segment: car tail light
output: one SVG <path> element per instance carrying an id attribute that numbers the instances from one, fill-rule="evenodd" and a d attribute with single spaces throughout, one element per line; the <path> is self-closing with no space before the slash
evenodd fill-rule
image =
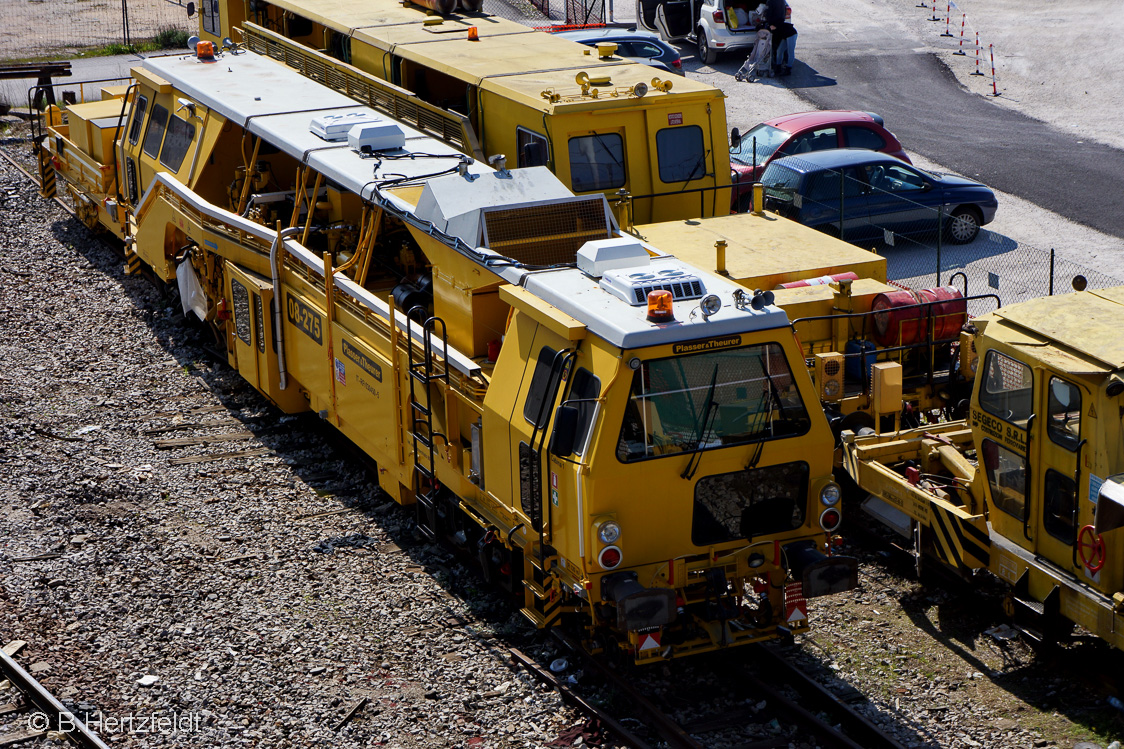
<path id="1" fill-rule="evenodd" d="M 672 61 L 671 62 L 672 67 L 677 68 L 677 69 L 682 67 L 682 62 L 680 58 L 677 58 Z"/>
<path id="2" fill-rule="evenodd" d="M 720 9 L 713 12 L 713 18 L 716 23 L 725 23 L 724 11 Z"/>
<path id="3" fill-rule="evenodd" d="M 601 551 L 598 558 L 598 562 L 602 568 L 607 570 L 616 568 L 621 563 L 622 557 L 622 553 L 618 547 L 614 546 L 608 546 Z"/>

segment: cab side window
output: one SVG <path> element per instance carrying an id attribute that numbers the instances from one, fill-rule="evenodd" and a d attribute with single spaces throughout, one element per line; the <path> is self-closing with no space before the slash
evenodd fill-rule
<path id="1" fill-rule="evenodd" d="M 1026 521 L 1026 458 L 1001 446 L 991 439 L 983 439 L 982 444 L 983 462 L 992 499 L 994 506 L 1021 521 Z"/>
<path id="2" fill-rule="evenodd" d="M 141 132 L 141 128 L 147 110 L 148 100 L 145 96 L 138 96 L 134 107 L 133 118 L 130 124 L 128 135 L 128 142 L 135 145 L 138 141 Z"/>
<path id="3" fill-rule="evenodd" d="M 161 153 L 160 162 L 175 172 L 179 171 L 188 148 L 194 137 L 195 126 L 173 115 L 167 128 L 167 133 Z"/>
<path id="4" fill-rule="evenodd" d="M 143 150 L 145 155 L 156 158 L 160 150 L 168 120 L 168 109 L 158 104 L 154 106 L 144 139 Z"/>
<path id="5" fill-rule="evenodd" d="M 686 126 L 661 129 L 656 136 L 657 156 L 660 180 L 666 183 L 684 182 L 706 176 L 706 154 L 703 133 L 700 126 Z"/>
<path id="6" fill-rule="evenodd" d="M 589 434 L 597 404 L 593 400 L 599 397 L 601 388 L 601 383 L 599 379 L 585 368 L 578 368 L 574 374 L 569 398 L 582 401 L 574 404 L 578 411 L 578 423 L 576 431 L 575 452 L 579 455 L 583 455 L 589 438 Z"/>
<path id="7" fill-rule="evenodd" d="M 980 387 L 979 398 L 980 406 L 987 412 L 1013 424 L 1025 428 L 1027 420 L 1033 412 L 1032 392 L 1033 384 L 1032 370 L 1026 364 L 991 349 L 986 355 Z"/>
<path id="8" fill-rule="evenodd" d="M 544 346 L 540 351 L 528 390 L 523 413 L 526 420 L 540 429 L 548 422 L 551 402 L 557 386 L 556 376 L 561 367 L 562 357 L 552 348 Z"/>
<path id="9" fill-rule="evenodd" d="M 548 143 L 546 137 L 522 127 L 517 127 L 516 137 L 517 139 L 518 167 L 543 166 L 548 164 Z"/>
<path id="10" fill-rule="evenodd" d="M 1051 441 L 1070 450 L 1075 450 L 1079 444 L 1081 411 L 1082 406 L 1080 389 L 1076 385 L 1056 377 L 1051 377 L 1049 381 L 1047 431 Z"/>
<path id="11" fill-rule="evenodd" d="M 1077 487 L 1072 477 L 1060 473 L 1049 468 L 1045 475 L 1043 523 L 1045 530 L 1053 536 L 1070 545 L 1076 541 L 1075 511 L 1077 504 Z"/>
<path id="12" fill-rule="evenodd" d="M 568 150 L 571 169 L 571 189 L 575 192 L 601 191 L 622 187 L 625 183 L 624 149 L 623 138 L 617 133 L 596 134 L 571 138 L 568 143 Z"/>

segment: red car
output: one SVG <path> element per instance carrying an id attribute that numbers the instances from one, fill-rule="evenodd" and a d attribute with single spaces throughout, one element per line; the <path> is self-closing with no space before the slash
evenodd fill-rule
<path id="1" fill-rule="evenodd" d="M 750 207 L 752 184 L 760 178 L 765 168 L 774 157 L 797 156 L 802 153 L 838 148 L 862 148 L 885 153 L 911 163 L 897 138 L 885 128 L 882 116 L 867 112 L 843 110 L 829 110 L 789 114 L 757 125 L 745 134 L 739 135 L 736 127 L 731 134 L 731 159 L 732 179 L 735 187 L 733 204 L 740 212 Z"/>

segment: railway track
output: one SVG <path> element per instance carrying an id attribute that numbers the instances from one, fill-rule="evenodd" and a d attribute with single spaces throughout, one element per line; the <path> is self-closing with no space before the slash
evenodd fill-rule
<path id="1" fill-rule="evenodd" d="M 64 738 L 74 745 L 86 749 L 108 749 L 107 745 L 83 723 L 4 650 L 0 650 L 0 674 L 20 694 L 15 701 L 0 705 L 0 725 L 8 723 L 18 727 L 15 731 L 0 735 L 0 748 L 50 738 Z"/>
<path id="2" fill-rule="evenodd" d="M 743 744 L 743 749 L 766 749 L 786 747 L 795 739 L 815 739 L 818 746 L 845 749 L 904 749 L 903 745 L 838 697 L 772 649 L 764 646 L 752 646 L 745 651 L 746 658 L 725 664 L 721 680 L 722 685 L 768 705 L 768 715 L 799 727 L 797 735 L 783 734 Z M 760 721 L 760 716 L 753 717 L 746 711 L 727 712 L 712 719 L 682 725 L 641 692 L 633 683 L 628 669 L 622 673 L 581 649 L 577 642 L 559 633 L 555 633 L 567 648 L 584 663 L 587 671 L 594 671 L 634 706 L 643 723 L 668 746 L 683 749 L 706 749 L 706 734 Z M 513 648 L 512 659 L 539 679 L 558 690 L 564 700 L 607 728 L 621 744 L 638 749 L 648 749 L 653 745 L 604 709 L 587 701 L 568 683 Z M 750 666 L 769 674 L 768 682 L 750 672 Z"/>
<path id="3" fill-rule="evenodd" d="M 766 648 L 757 648 L 750 658 L 767 663 L 763 668 L 771 675 L 768 683 L 749 673 L 730 674 L 728 681 L 740 691 L 749 691 L 754 701 L 765 700 L 769 706 L 769 715 L 800 726 L 800 738 L 815 738 L 820 746 L 874 749 L 902 749 L 899 744 L 809 677 Z M 644 725 L 668 746 L 697 749 L 707 746 L 706 734 L 754 721 L 747 715 L 730 713 L 711 719 L 681 725 L 644 694 L 624 675 L 585 653 L 574 641 L 561 637 L 566 646 L 587 664 L 587 670 L 598 673 L 642 715 Z M 609 731 L 623 745 L 645 749 L 653 745 L 604 709 L 583 698 L 574 687 L 513 647 L 510 658 L 516 664 L 559 691 L 563 699 Z M 172 449 L 251 439 L 254 435 L 247 432 L 230 432 L 220 435 L 207 435 L 197 431 L 211 427 L 234 427 L 238 421 L 197 421 L 206 409 L 196 409 L 181 423 L 144 431 L 159 449 Z M 214 460 L 266 452 L 270 450 L 233 451 L 174 459 L 170 462 Z M 793 736 L 782 735 L 752 743 L 754 749 L 788 746 Z M 35 185 L 39 181 L 4 150 L 0 148 L 0 155 Z M 54 201 L 70 214 L 75 213 L 60 197 Z M 173 433 L 189 430 L 199 432 L 185 438 Z M 82 746 L 105 746 L 95 737 L 96 744 L 78 744 Z M 795 699 L 789 695 L 793 692 L 800 696 Z"/>

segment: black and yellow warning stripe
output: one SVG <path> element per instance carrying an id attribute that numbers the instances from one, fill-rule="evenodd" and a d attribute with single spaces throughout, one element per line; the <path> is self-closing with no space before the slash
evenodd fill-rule
<path id="1" fill-rule="evenodd" d="M 937 554 L 944 562 L 962 572 L 988 567 L 990 559 L 990 539 L 987 534 L 952 510 L 937 503 L 931 503 L 932 528 Z"/>

